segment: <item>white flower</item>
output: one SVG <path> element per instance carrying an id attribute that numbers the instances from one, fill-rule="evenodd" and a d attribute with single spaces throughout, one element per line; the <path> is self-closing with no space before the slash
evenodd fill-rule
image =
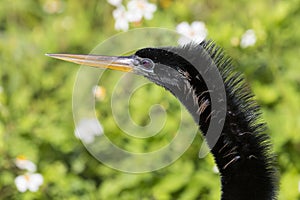
<path id="1" fill-rule="evenodd" d="M 91 143 L 94 141 L 95 137 L 95 136 L 99 136 L 103 134 L 103 128 L 102 126 L 96 118 L 84 118 L 86 119 L 81 119 L 77 126 L 75 130 L 75 136 L 80 139 L 84 142 L 87 143 Z"/>
<path id="2" fill-rule="evenodd" d="M 129 27 L 128 23 L 128 19 L 126 10 L 125 10 L 124 6 L 121 5 L 117 7 L 113 12 L 113 16 L 115 19 L 115 28 L 116 30 L 120 30 L 127 31 Z"/>
<path id="3" fill-rule="evenodd" d="M 121 0 L 108 0 L 109 3 L 116 6 L 117 7 L 113 12 L 113 16 L 115 20 L 115 28 L 116 30 L 120 30 L 127 31 L 129 27 L 129 22 L 137 22 L 141 21 L 143 17 L 146 19 L 152 19 L 153 15 L 153 14 L 156 10 L 156 5 L 148 2 L 147 0 L 132 0 L 128 2 L 127 6 L 128 10 L 127 11 L 123 5 Z"/>
<path id="4" fill-rule="evenodd" d="M 241 39 L 240 45 L 242 48 L 246 48 L 250 46 L 253 46 L 256 42 L 256 36 L 254 30 L 250 29 L 246 31 L 243 35 Z"/>
<path id="5" fill-rule="evenodd" d="M 36 170 L 36 166 L 32 161 L 28 160 L 27 160 L 25 156 L 24 156 L 21 155 L 17 157 L 15 161 L 16 166 L 20 169 L 24 169 L 30 172 L 35 172 Z"/>
<path id="6" fill-rule="evenodd" d="M 127 4 L 128 12 L 128 20 L 131 22 L 137 22 L 141 21 L 143 17 L 148 20 L 152 19 L 153 15 L 157 8 L 155 4 L 150 3 L 146 0 L 132 0 Z"/>
<path id="7" fill-rule="evenodd" d="M 123 0 L 107 0 L 108 3 L 112 5 L 117 7 L 121 5 L 122 1 Z"/>
<path id="8" fill-rule="evenodd" d="M 17 188 L 20 192 L 24 192 L 27 190 L 31 191 L 32 192 L 36 192 L 40 186 L 43 182 L 43 177 L 41 174 L 37 173 L 32 173 L 34 174 L 29 173 L 28 174 L 20 175 L 15 178 L 15 184 Z"/>
<path id="9" fill-rule="evenodd" d="M 183 36 L 179 38 L 178 43 L 182 45 L 186 44 L 192 41 L 196 43 L 199 43 L 203 41 L 206 37 L 208 32 L 204 23 L 200 21 L 193 21 L 190 26 L 187 22 L 183 22 L 177 25 L 176 30 L 178 33 L 183 35 Z"/>

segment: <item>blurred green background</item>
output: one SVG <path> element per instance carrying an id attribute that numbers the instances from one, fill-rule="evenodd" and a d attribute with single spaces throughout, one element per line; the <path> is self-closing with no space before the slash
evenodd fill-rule
<path id="1" fill-rule="evenodd" d="M 118 32 L 114 29 L 113 6 L 103 0 L 80 1 L 76 0 L 18 0 L 14 1 L 2 0 L 0 6 L 0 135 L 0 199 L 181 199 L 219 199 L 220 193 L 219 175 L 213 171 L 214 164 L 211 155 L 203 159 L 197 158 L 201 141 L 199 136 L 185 154 L 173 164 L 163 169 L 151 173 L 139 174 L 127 174 L 107 167 L 96 160 L 88 153 L 82 144 L 74 135 L 74 126 L 72 114 L 72 92 L 78 68 L 76 65 L 48 58 L 43 54 L 54 52 L 89 53 L 97 44 Z M 248 1 L 244 0 L 230 1 L 211 0 L 191 1 L 152 0 L 157 7 L 152 19 L 130 24 L 130 29 L 138 27 L 163 27 L 173 29 L 181 22 L 204 21 L 208 30 L 208 37 L 216 41 L 232 58 L 237 69 L 244 73 L 262 108 L 264 119 L 267 123 L 279 164 L 279 169 L 281 176 L 279 199 L 300 199 L 300 113 L 300 25 L 300 0 L 283 1 L 277 0 L 262 1 L 258 0 Z M 43 176 L 44 182 L 37 192 L 19 192 L 14 183 L 15 177 L 24 173 L 13 163 L 18 155 L 23 155 L 37 165 L 37 172 Z M 248 48 L 241 48 L 238 44 L 239 39 L 247 29 L 254 29 L 257 39 L 256 44 Z M 109 103 L 108 95 L 98 103 L 101 113 L 105 113 Z M 99 118 L 106 130 L 112 119 L 102 114 Z M 135 120 L 149 115 L 142 109 L 133 112 Z M 117 136 L 120 130 L 112 126 L 109 131 Z M 154 88 L 150 96 L 160 96 L 160 91 Z M 139 144 L 132 143 L 130 149 L 140 148 Z M 137 103 L 136 107 L 143 106 L 143 101 Z M 150 93 L 141 95 L 146 97 Z M 109 87 L 105 91 L 109 93 Z"/>

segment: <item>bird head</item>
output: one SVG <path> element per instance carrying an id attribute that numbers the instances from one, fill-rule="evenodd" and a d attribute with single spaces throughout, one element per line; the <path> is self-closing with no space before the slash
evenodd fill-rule
<path id="1" fill-rule="evenodd" d="M 183 85 L 179 82 L 184 80 L 189 79 L 189 71 L 191 68 L 186 66 L 190 65 L 182 56 L 178 54 L 175 49 L 167 48 L 144 48 L 137 51 L 133 54 L 128 56 L 111 56 L 95 55 L 73 54 L 46 54 L 46 55 L 54 58 L 63 60 L 83 65 L 90 66 L 98 68 L 103 68 L 110 69 L 127 72 L 131 72 L 136 74 L 141 75 L 147 78 L 151 81 L 172 91 L 172 87 L 181 85 Z"/>
<path id="2" fill-rule="evenodd" d="M 193 111 L 199 110 L 199 101 L 210 100 L 209 94 L 205 93 L 205 98 L 200 97 L 203 91 L 208 91 L 206 83 L 193 63 L 202 67 L 203 72 L 209 66 L 207 57 L 201 46 L 189 45 L 184 47 L 171 47 L 149 48 L 144 48 L 137 51 L 133 54 L 128 56 L 112 56 L 94 55 L 72 54 L 45 54 L 51 57 L 79 64 L 99 68 L 111 69 L 120 71 L 129 72 L 146 77 L 147 79 L 156 84 L 163 87 L 172 93 L 188 110 L 190 112 L 197 123 L 199 122 L 199 113 Z M 206 103 L 208 108 L 206 113 L 210 113 L 210 105 Z M 206 124 L 203 129 L 204 131 L 207 129 Z"/>

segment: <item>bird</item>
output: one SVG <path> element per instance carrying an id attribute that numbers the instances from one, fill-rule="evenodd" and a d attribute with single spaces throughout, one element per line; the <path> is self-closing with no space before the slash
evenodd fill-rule
<path id="1" fill-rule="evenodd" d="M 212 101 L 211 94 L 213 93 L 206 83 L 205 71 L 215 65 L 221 77 L 222 83 L 224 84 L 226 105 L 224 125 L 215 143 L 208 143 L 209 147 L 219 171 L 221 184 L 221 200 L 270 200 L 277 199 L 279 187 L 278 184 L 279 180 L 275 153 L 273 152 L 269 134 L 267 132 L 266 122 L 262 122 L 260 108 L 254 99 L 254 96 L 243 75 L 235 70 L 233 63 L 231 58 L 225 54 L 223 49 L 210 40 L 205 40 L 200 43 L 196 43 L 192 42 L 186 45 L 166 47 L 148 47 L 137 50 L 132 55 L 126 56 L 111 56 L 95 55 L 73 54 L 46 54 L 47 56 L 79 64 L 128 72 L 143 76 L 155 84 L 164 88 L 175 96 L 187 109 L 199 126 L 200 131 L 205 138 L 208 131 L 212 113 L 217 111 L 212 109 Z M 197 68 L 198 66 L 203 72 L 201 74 Z"/>

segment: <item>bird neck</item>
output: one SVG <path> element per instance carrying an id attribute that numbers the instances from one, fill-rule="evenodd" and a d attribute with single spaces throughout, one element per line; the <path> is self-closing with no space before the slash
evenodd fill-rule
<path id="1" fill-rule="evenodd" d="M 222 200 L 247 200 L 254 199 L 259 200 L 276 199 L 277 187 L 277 178 L 274 157 L 270 149 L 269 137 L 265 132 L 265 125 L 259 122 L 260 118 L 258 111 L 258 107 L 252 99 L 252 95 L 240 75 L 232 71 L 230 62 L 228 58 L 224 57 L 222 52 L 212 44 L 208 43 L 201 43 L 202 46 L 216 64 L 219 71 L 222 77 L 226 94 L 226 103 L 227 107 L 225 121 L 223 129 L 218 138 L 213 138 L 217 141 L 212 145 L 208 142 L 215 160 L 221 176 L 222 194 Z M 174 86 L 163 86 L 175 95 L 188 110 L 198 124 L 203 136 L 206 136 L 209 126 L 212 112 L 211 103 L 211 95 L 214 91 L 208 90 L 207 86 L 202 76 L 194 70 L 193 66 L 179 66 L 186 71 L 180 69 L 181 78 L 176 80 L 177 84 Z M 199 49 L 193 52 L 189 46 L 184 51 L 190 56 L 190 60 L 194 59 L 199 59 L 199 63 L 203 63 L 203 58 L 199 57 Z M 200 55 L 203 50 L 200 49 Z M 183 62 L 175 62 L 180 63 L 186 64 Z M 218 110 L 213 111 L 218 113 Z"/>
<path id="2" fill-rule="evenodd" d="M 267 135 L 263 133 L 264 129 L 264 124 L 256 123 L 258 115 L 256 111 L 258 108 L 250 98 L 248 91 L 240 91 L 236 94 L 234 81 L 227 81 L 225 85 L 227 96 L 227 108 L 226 117 L 223 129 L 215 145 L 210 147 L 213 154 L 221 176 L 222 192 L 222 200 L 232 199 L 236 200 L 240 199 L 243 200 L 252 199 L 260 200 L 274 199 L 276 194 L 276 169 L 274 168 L 272 155 L 269 154 L 269 139 Z M 191 114 L 195 119 L 199 119 L 199 127 L 203 135 L 206 136 L 211 114 L 211 103 L 210 94 L 199 78 L 191 77 L 190 80 L 198 80 L 193 83 L 186 81 L 180 90 L 172 91 L 186 107 Z M 184 91 L 184 95 L 176 95 L 177 91 Z M 241 90 L 247 90 L 244 84 Z"/>
<path id="3" fill-rule="evenodd" d="M 154 68 L 155 76 L 145 76 L 155 83 L 165 88 L 181 101 L 193 117 L 207 141 L 215 160 L 221 176 L 222 192 L 222 200 L 254 200 L 252 199 L 260 200 L 275 199 L 277 188 L 277 180 L 275 164 L 270 147 L 269 137 L 265 134 L 264 129 L 265 125 L 259 122 L 260 118 L 257 107 L 247 86 L 244 82 L 240 75 L 232 71 L 230 59 L 224 56 L 223 52 L 211 42 L 203 42 L 199 45 L 190 44 L 182 48 L 144 49 L 136 53 L 143 57 L 150 57 L 157 66 Z M 223 129 L 218 133 L 214 133 L 214 138 L 209 135 L 211 119 L 215 119 L 213 113 L 224 112 L 224 108 L 216 109 L 212 105 L 213 94 L 220 94 L 216 89 L 207 87 L 206 82 L 215 77 L 207 77 L 207 73 L 211 68 L 216 66 L 222 80 L 220 84 L 224 85 L 226 97 L 222 94 L 222 100 L 226 100 L 225 118 L 219 120 L 225 122 Z"/>
<path id="4" fill-rule="evenodd" d="M 264 132 L 264 124 L 256 122 L 259 116 L 257 113 L 258 108 L 252 100 L 246 85 L 238 85 L 237 81 L 231 80 L 224 83 L 227 96 L 227 106 L 226 117 L 222 133 L 219 134 L 219 138 L 214 146 L 210 146 L 212 154 L 213 154 L 221 176 L 222 192 L 222 200 L 233 199 L 242 199 L 244 200 L 251 199 L 261 200 L 272 199 L 276 196 L 276 170 L 274 166 L 274 160 L 269 152 L 269 138 Z M 195 119 L 199 119 L 199 127 L 205 137 L 206 135 L 211 114 L 211 104 L 210 93 L 202 82 L 203 80 L 197 79 L 196 82 L 186 82 L 185 88 L 189 88 L 191 90 L 185 90 L 185 99 L 180 100 L 187 108 L 191 114 Z M 190 80 L 196 80 L 193 76 Z M 189 106 L 194 104 L 194 107 Z M 238 86 L 240 89 L 236 90 Z"/>

